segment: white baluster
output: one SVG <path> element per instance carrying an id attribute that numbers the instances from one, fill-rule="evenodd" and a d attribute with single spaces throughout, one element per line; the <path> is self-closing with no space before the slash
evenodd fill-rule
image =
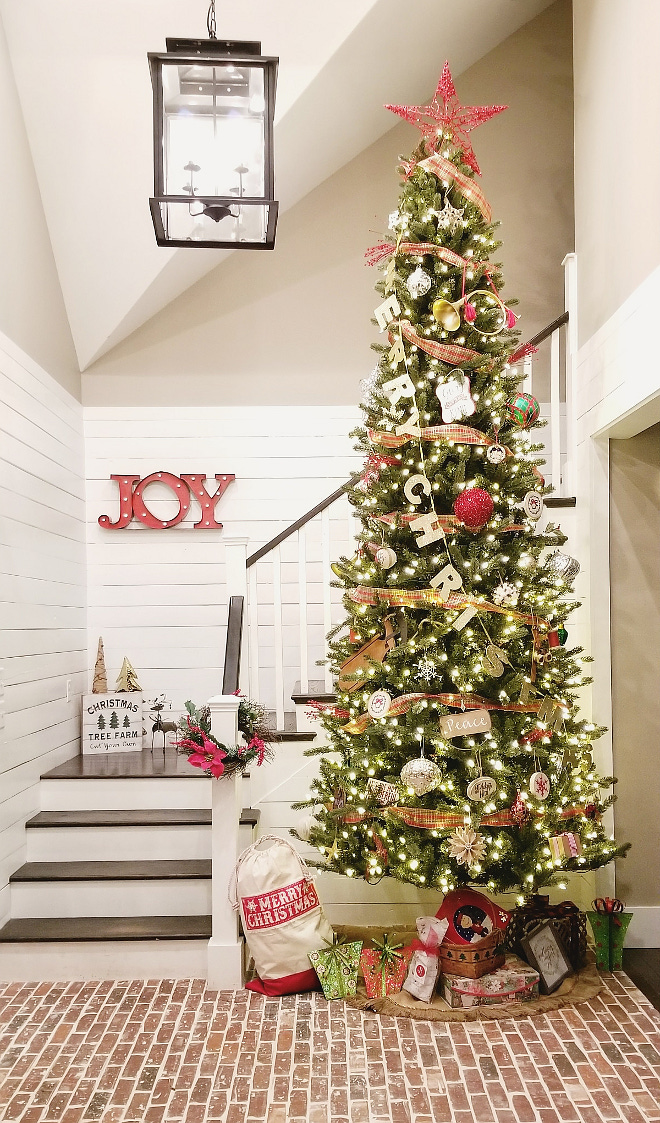
<path id="1" fill-rule="evenodd" d="M 282 609 L 281 560 L 280 545 L 273 550 L 273 570 L 272 574 L 273 590 L 273 607 L 275 685 L 276 726 L 278 730 L 284 730 L 284 693 L 283 660 Z"/>
<path id="2" fill-rule="evenodd" d="M 323 599 L 323 624 L 325 637 L 330 630 L 332 625 L 331 600 L 331 589 L 330 584 L 332 577 L 332 572 L 330 566 L 330 521 L 329 508 L 325 508 L 321 516 L 322 522 L 321 527 L 322 563 Z M 330 667 L 326 665 L 324 675 L 326 692 L 330 692 L 332 688 L 332 677 Z"/>
<path id="3" fill-rule="evenodd" d="M 532 394 L 533 378 L 533 355 L 526 355 L 523 360 L 523 384 L 522 388 L 525 393 Z"/>
<path id="4" fill-rule="evenodd" d="M 551 481 L 556 494 L 561 494 L 561 413 L 560 390 L 560 329 L 556 329 L 551 336 L 551 399 L 550 404 L 551 446 Z"/>
<path id="5" fill-rule="evenodd" d="M 300 660 L 300 689 L 303 694 L 307 692 L 309 684 L 308 667 L 308 645 L 307 624 L 308 584 L 306 538 L 305 528 L 301 527 L 298 533 L 298 572 L 299 594 L 299 638 Z"/>

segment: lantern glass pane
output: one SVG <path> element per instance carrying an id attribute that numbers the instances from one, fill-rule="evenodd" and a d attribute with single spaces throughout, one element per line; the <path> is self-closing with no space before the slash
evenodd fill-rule
<path id="1" fill-rule="evenodd" d="M 203 243 L 226 244 L 246 242 L 254 244 L 267 242 L 270 212 L 275 204 L 241 203 L 231 198 L 214 203 L 210 196 L 190 204 L 186 201 L 159 200 L 160 219 L 167 241 L 178 242 L 189 241 Z"/>
<path id="2" fill-rule="evenodd" d="M 163 97 L 164 194 L 175 195 L 265 198 L 265 116 L 264 71 L 262 67 L 224 61 L 220 63 L 200 61 L 164 62 L 162 67 Z"/>

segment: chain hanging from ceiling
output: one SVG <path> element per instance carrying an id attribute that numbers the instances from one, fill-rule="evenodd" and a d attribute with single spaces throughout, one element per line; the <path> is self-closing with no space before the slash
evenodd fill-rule
<path id="1" fill-rule="evenodd" d="M 214 40 L 217 39 L 216 28 L 216 21 L 215 0 L 211 0 L 207 15 L 207 26 L 209 38 Z"/>

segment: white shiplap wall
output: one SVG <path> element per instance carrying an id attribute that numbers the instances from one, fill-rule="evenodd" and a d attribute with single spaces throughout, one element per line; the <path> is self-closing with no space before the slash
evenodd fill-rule
<path id="1" fill-rule="evenodd" d="M 337 488 L 360 463 L 348 434 L 359 419 L 356 407 L 255 407 L 120 407 L 88 407 L 85 411 L 89 585 L 88 629 L 90 657 L 95 653 L 98 636 L 103 635 L 110 683 L 126 654 L 138 671 L 147 698 L 164 691 L 177 708 L 187 697 L 202 701 L 220 690 L 223 665 L 228 592 L 225 581 L 224 541 L 231 537 L 246 537 L 250 554 Z M 136 522 L 121 532 L 98 527 L 99 515 L 117 516 L 117 486 L 109 476 L 122 472 L 146 476 L 155 471 L 206 473 L 212 492 L 215 473 L 234 473 L 236 478 L 217 505 L 216 516 L 224 530 L 193 530 L 199 508 L 194 498 L 186 521 L 168 530 L 152 530 Z M 167 520 L 179 509 L 167 487 L 151 484 L 146 497 L 149 507 Z M 272 626 L 267 589 L 259 619 L 261 648 L 272 646 Z M 287 603 L 284 622 L 295 648 L 293 615 L 296 606 Z M 269 585 L 272 572 L 270 563 L 258 565 L 258 584 Z M 263 684 L 264 692 L 272 692 L 273 680 L 267 668 Z M 341 513 L 344 550 L 347 546 L 346 510 Z M 317 580 L 311 597 L 322 600 L 322 588 Z M 295 652 L 288 659 L 293 674 Z M 272 699 L 264 694 L 261 700 L 272 706 Z M 312 607 L 309 615 L 316 619 L 317 609 Z"/>
<path id="2" fill-rule="evenodd" d="M 38 783 L 41 773 L 77 753 L 79 746 L 80 696 L 86 689 L 84 455 L 81 405 L 4 335 L 0 334 L 0 585 L 1 616 L 0 647 L 4 693 L 3 721 L 0 733 L 0 924 L 9 911 L 8 876 L 24 861 L 24 822 L 39 806 Z"/>

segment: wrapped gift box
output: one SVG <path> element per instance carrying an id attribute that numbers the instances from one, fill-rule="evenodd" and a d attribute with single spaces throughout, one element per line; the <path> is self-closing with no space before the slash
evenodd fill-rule
<path id="1" fill-rule="evenodd" d="M 364 977 L 368 997 L 381 997 L 401 991 L 413 949 L 402 945 L 391 945 L 386 934 L 382 942 L 373 941 L 375 947 L 362 950 L 360 961 L 360 968 Z"/>
<path id="2" fill-rule="evenodd" d="M 335 936 L 335 942 L 327 948 L 309 953 L 309 958 L 319 979 L 325 998 L 329 1000 L 355 996 L 363 941 L 347 943 L 337 942 Z"/>
<path id="3" fill-rule="evenodd" d="M 579 836 L 571 832 L 565 832 L 556 836 L 550 837 L 549 844 L 553 860 L 556 861 L 561 861 L 572 858 L 579 857 L 582 852 L 581 842 Z"/>
<path id="4" fill-rule="evenodd" d="M 440 991 L 446 1002 L 453 1008 L 466 1008 L 478 1006 L 530 1001 L 539 997 L 539 973 L 515 956 L 507 953 L 503 966 L 480 978 L 475 979 L 443 973 L 440 982 Z"/>

